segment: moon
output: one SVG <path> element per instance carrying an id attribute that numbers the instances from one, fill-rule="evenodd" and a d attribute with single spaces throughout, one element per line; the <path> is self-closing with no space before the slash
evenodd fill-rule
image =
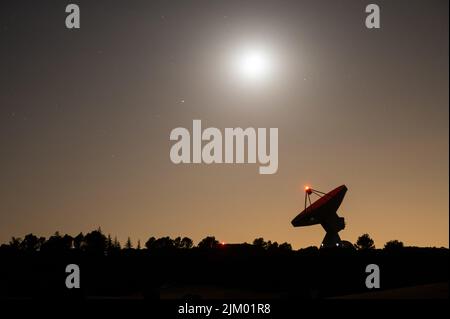
<path id="1" fill-rule="evenodd" d="M 270 77 L 272 70 L 272 58 L 267 50 L 260 48 L 247 48 L 249 49 L 242 50 L 236 57 L 235 69 L 242 80 L 252 83 L 260 82 L 266 80 Z"/>

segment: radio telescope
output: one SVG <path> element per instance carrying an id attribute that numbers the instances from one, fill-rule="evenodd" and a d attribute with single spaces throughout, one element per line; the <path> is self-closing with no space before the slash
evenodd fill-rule
<path id="1" fill-rule="evenodd" d="M 342 185 L 327 193 L 322 192 L 311 188 L 310 186 L 305 187 L 305 209 L 293 219 L 291 223 L 295 227 L 300 227 L 320 224 L 326 232 L 320 248 L 337 247 L 342 246 L 342 241 L 337 233 L 345 228 L 344 218 L 337 215 L 337 211 L 340 206 L 347 191 L 347 187 Z M 315 195 L 320 198 L 311 204 L 311 195 Z"/>

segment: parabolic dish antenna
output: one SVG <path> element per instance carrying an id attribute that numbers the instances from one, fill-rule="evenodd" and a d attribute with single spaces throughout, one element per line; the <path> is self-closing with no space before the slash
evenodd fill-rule
<path id="1" fill-rule="evenodd" d="M 316 190 L 309 187 L 305 187 L 305 209 L 293 219 L 291 223 L 295 227 L 300 227 L 320 224 L 325 229 L 326 233 L 321 245 L 322 248 L 333 247 L 340 247 L 342 243 L 338 233 L 345 228 L 344 218 L 337 215 L 337 211 L 341 204 L 347 191 L 347 187 L 342 185 L 327 193 Z M 315 195 L 320 198 L 311 204 L 311 195 Z"/>

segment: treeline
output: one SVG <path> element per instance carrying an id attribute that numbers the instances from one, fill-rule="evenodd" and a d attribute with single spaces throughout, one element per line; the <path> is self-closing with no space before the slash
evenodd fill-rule
<path id="1" fill-rule="evenodd" d="M 187 237 L 177 237 L 173 239 L 168 236 L 157 238 L 151 237 L 142 245 L 140 240 L 138 240 L 135 247 L 129 236 L 123 246 L 116 237 L 112 238 L 111 235 L 105 235 L 100 228 L 86 234 L 80 233 L 74 237 L 67 234 L 62 235 L 58 232 L 48 238 L 40 237 L 30 233 L 22 238 L 18 237 L 12 237 L 9 243 L 0 245 L 0 251 L 18 251 L 35 252 L 39 251 L 46 252 L 53 252 L 75 250 L 96 253 L 110 253 L 123 250 L 137 250 L 146 249 L 150 250 L 173 249 L 190 249 L 194 248 L 207 249 L 212 249 L 229 245 L 220 242 L 213 236 L 204 237 L 196 246 L 191 238 Z M 254 239 L 253 245 L 263 249 L 292 250 L 292 246 L 288 243 L 266 242 L 261 238 Z"/>
<path id="2" fill-rule="evenodd" d="M 82 251 L 90 253 L 99 253 L 110 254 L 118 251 L 129 250 L 137 250 L 146 249 L 151 250 L 174 249 L 190 249 L 194 248 L 205 249 L 212 249 L 227 246 L 235 246 L 235 244 L 227 244 L 219 242 L 214 236 L 208 236 L 204 238 L 195 246 L 193 240 L 188 237 L 181 237 L 171 238 L 167 236 L 159 238 L 151 237 L 142 246 L 140 240 L 138 240 L 135 247 L 129 236 L 123 247 L 116 237 L 112 238 L 111 235 L 105 235 L 99 227 L 98 229 L 90 232 L 85 235 L 81 233 L 74 237 L 67 234 L 61 235 L 58 231 L 47 239 L 44 237 L 39 237 L 33 234 L 28 234 L 23 238 L 12 237 L 9 243 L 0 245 L 0 251 L 50 252 L 57 252 L 73 250 Z M 256 238 L 251 245 L 246 243 L 240 245 L 252 246 L 256 249 L 271 251 L 292 251 L 292 245 L 286 242 L 281 243 L 266 241 L 262 238 Z M 360 236 L 355 244 L 348 242 L 343 242 L 343 247 L 360 250 L 375 249 L 375 244 L 372 238 L 367 234 Z M 393 240 L 386 243 L 384 249 L 400 249 L 405 246 L 401 241 Z M 299 249 L 305 251 L 318 250 L 316 246 Z"/>

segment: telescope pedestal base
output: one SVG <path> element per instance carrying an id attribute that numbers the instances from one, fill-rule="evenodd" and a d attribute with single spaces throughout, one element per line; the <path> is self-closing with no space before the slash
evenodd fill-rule
<path id="1" fill-rule="evenodd" d="M 331 248 L 340 247 L 341 245 L 341 241 L 340 237 L 337 232 L 327 232 L 322 242 L 321 247 L 322 248 Z"/>

